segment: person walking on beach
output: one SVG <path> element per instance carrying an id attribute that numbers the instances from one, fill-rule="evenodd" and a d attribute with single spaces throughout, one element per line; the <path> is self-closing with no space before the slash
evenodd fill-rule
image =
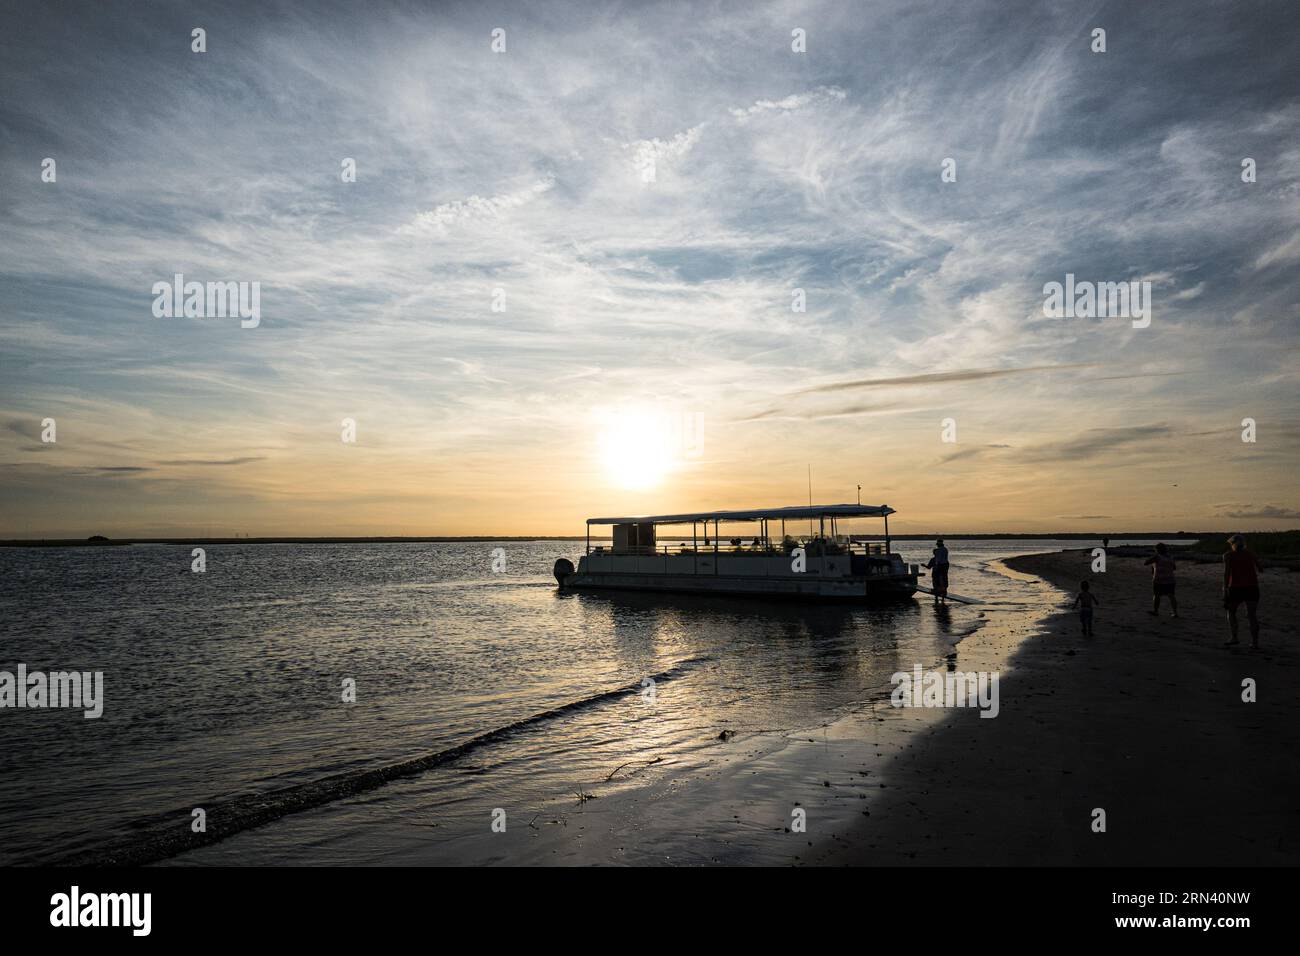
<path id="1" fill-rule="evenodd" d="M 1089 638 L 1093 636 L 1093 607 L 1099 605 L 1098 599 L 1091 593 L 1089 581 L 1085 580 L 1080 582 L 1080 589 L 1072 606 L 1079 609 L 1080 622 L 1083 635 Z"/>
<path id="2" fill-rule="evenodd" d="M 936 540 L 936 546 L 932 552 L 932 557 L 925 566 L 932 571 L 932 589 L 934 593 L 934 604 L 939 604 L 941 600 L 946 604 L 949 570 L 949 554 L 942 538 Z"/>
<path id="3" fill-rule="evenodd" d="M 1258 649 L 1259 627 L 1257 609 L 1260 596 L 1258 572 L 1262 569 L 1255 554 L 1247 549 L 1244 536 L 1238 533 L 1230 536 L 1228 540 L 1230 550 L 1224 554 L 1224 604 L 1229 623 L 1231 638 L 1224 646 L 1231 646 L 1239 643 L 1238 632 L 1237 609 L 1240 604 L 1245 603 L 1249 622 L 1252 649 Z"/>
<path id="4" fill-rule="evenodd" d="M 1178 617 L 1178 611 L 1175 590 L 1175 574 L 1176 562 L 1169 556 L 1167 546 L 1163 543 L 1157 543 L 1154 555 L 1143 563 L 1152 567 L 1153 581 L 1153 602 L 1150 614 L 1158 617 L 1161 598 L 1167 596 L 1169 600 L 1173 617 Z"/>

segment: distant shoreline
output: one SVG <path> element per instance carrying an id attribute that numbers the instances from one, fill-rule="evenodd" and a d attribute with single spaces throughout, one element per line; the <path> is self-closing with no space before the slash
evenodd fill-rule
<path id="1" fill-rule="evenodd" d="M 477 535 L 473 536 L 317 536 L 203 537 L 142 537 L 95 540 L 76 538 L 11 539 L 0 540 L 0 547 L 107 547 L 140 544 L 159 545 L 293 544 L 460 543 L 549 541 L 586 541 L 586 535 Z M 892 540 L 932 540 L 940 536 L 950 540 L 1086 540 L 1099 541 L 1105 538 L 1114 541 L 1154 539 L 1192 541 L 1199 538 L 1223 537 L 1224 532 L 1156 532 L 1096 533 L 1086 532 L 972 533 L 929 532 L 890 535 Z M 600 536 L 593 535 L 590 540 L 609 541 L 609 535 Z"/>
<path id="2" fill-rule="evenodd" d="M 238 537 L 131 538 L 95 540 L 83 539 L 16 539 L 0 540 L 0 547 L 108 547 L 130 545 L 174 545 L 178 546 L 240 544 L 321 544 L 428 543 L 450 543 L 552 541 L 586 540 L 584 536 L 359 536 L 352 537 L 336 536 L 315 537 L 297 536 L 272 536 L 268 537 Z"/>

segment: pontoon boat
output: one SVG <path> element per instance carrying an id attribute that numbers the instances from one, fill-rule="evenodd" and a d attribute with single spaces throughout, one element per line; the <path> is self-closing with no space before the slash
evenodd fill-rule
<path id="1" fill-rule="evenodd" d="M 576 568 L 564 557 L 555 562 L 554 574 L 562 590 L 611 589 L 743 595 L 811 600 L 871 601 L 911 598 L 917 588 L 918 568 L 892 551 L 888 527 L 889 506 L 839 504 L 649 516 L 588 518 L 587 547 Z M 859 535 L 840 534 L 841 523 L 854 518 L 884 518 L 883 542 Z M 592 527 L 612 526 L 612 542 L 592 546 Z M 677 544 L 661 543 L 665 526 L 681 526 Z M 757 533 L 724 538 L 738 523 Z M 807 521 L 808 535 L 791 534 L 803 528 Z M 689 543 L 683 532 L 690 525 Z"/>

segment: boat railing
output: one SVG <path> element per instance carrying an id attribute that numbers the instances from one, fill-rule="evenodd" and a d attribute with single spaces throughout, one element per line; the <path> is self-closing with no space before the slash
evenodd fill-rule
<path id="1" fill-rule="evenodd" d="M 790 553 L 793 547 L 802 547 L 811 555 L 853 554 L 877 557 L 885 557 L 889 553 L 885 543 L 859 540 L 837 541 L 813 537 L 809 539 L 793 539 L 781 545 L 766 540 L 733 542 L 729 541 L 699 541 L 694 547 L 688 543 L 653 545 L 626 545 L 616 549 L 605 544 L 592 547 L 592 553 L 640 556 L 661 556 L 720 553 L 725 554 L 781 555 Z"/>

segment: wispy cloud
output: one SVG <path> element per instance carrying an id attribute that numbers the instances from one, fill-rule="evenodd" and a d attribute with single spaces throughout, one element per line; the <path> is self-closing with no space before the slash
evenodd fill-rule
<path id="1" fill-rule="evenodd" d="M 990 444 L 966 446 L 953 451 L 941 457 L 941 462 L 946 463 L 980 457 L 1013 447 L 1009 445 L 994 443 Z"/>
<path id="2" fill-rule="evenodd" d="M 1300 510 L 1272 505 L 1241 505 L 1223 511 L 1222 514 L 1226 517 L 1238 519 L 1295 519 L 1300 518 Z"/>
<path id="3" fill-rule="evenodd" d="M 1128 449 L 1172 437 L 1176 432 L 1164 423 L 1113 428 L 1092 429 L 1067 440 L 1042 444 L 1026 449 L 1024 455 L 1029 460 L 1044 462 L 1076 462 L 1088 460 L 1119 449 Z"/>
<path id="4" fill-rule="evenodd" d="M 190 465 L 201 466 L 232 466 L 267 460 L 265 456 L 243 456 L 224 459 L 174 459 L 160 461 L 156 464 L 167 466 L 186 466 Z"/>
<path id="5" fill-rule="evenodd" d="M 704 128 L 704 123 L 679 133 L 668 140 L 654 139 L 644 139 L 622 144 L 622 148 L 629 153 L 632 166 L 641 181 L 646 182 L 656 180 L 660 170 L 669 167 L 687 155 L 699 140 Z"/>
<path id="6" fill-rule="evenodd" d="M 901 376 L 833 382 L 802 389 L 794 394 L 813 394 L 872 388 L 928 385 L 944 383 L 977 381 L 1039 372 L 1069 370 L 1090 367 L 1087 363 L 993 369 L 961 369 L 949 371 Z"/>
<path id="7" fill-rule="evenodd" d="M 431 211 L 417 214 L 412 222 L 403 227 L 403 232 L 430 232 L 445 236 L 449 227 L 465 222 L 499 219 L 508 212 L 526 204 L 554 187 L 555 181 L 552 176 L 535 181 L 528 186 L 500 195 L 485 197 L 474 195 L 466 199 L 441 204 Z"/>
<path id="8" fill-rule="evenodd" d="M 897 403 L 878 403 L 876 404 L 858 404 L 807 411 L 798 411 L 781 407 L 775 407 L 734 420 L 739 423 L 778 420 L 807 421 L 864 416 L 889 413 L 906 407 Z"/>
<path id="9" fill-rule="evenodd" d="M 769 112 L 788 112 L 802 109 L 814 103 L 825 103 L 842 102 L 848 97 L 845 90 L 833 86 L 820 88 L 810 92 L 789 95 L 776 100 L 766 99 L 758 100 L 748 107 L 730 109 L 731 116 L 742 122 L 756 115 Z"/>

